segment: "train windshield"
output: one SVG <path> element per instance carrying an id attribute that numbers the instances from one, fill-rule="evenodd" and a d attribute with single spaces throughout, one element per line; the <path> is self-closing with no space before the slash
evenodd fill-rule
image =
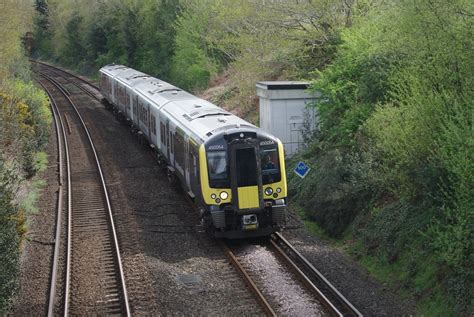
<path id="1" fill-rule="evenodd" d="M 278 152 L 277 148 L 271 147 L 261 147 L 260 150 L 261 163 L 262 179 L 262 184 L 268 184 L 277 182 L 281 180 L 280 165 L 279 166 Z"/>
<path id="2" fill-rule="evenodd" d="M 213 151 L 207 153 L 208 165 L 209 175 L 210 187 L 215 188 L 226 188 L 230 187 L 227 166 L 227 162 L 226 151 Z"/>

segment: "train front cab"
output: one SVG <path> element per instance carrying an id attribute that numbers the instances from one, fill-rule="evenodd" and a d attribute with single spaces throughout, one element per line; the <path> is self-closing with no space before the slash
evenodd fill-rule
<path id="1" fill-rule="evenodd" d="M 240 131 L 225 134 L 223 138 L 209 144 L 200 148 L 201 182 L 202 193 L 206 207 L 207 221 L 211 221 L 215 236 L 234 239 L 239 238 L 266 236 L 280 229 L 285 217 L 287 190 L 283 146 L 279 140 L 271 137 L 259 135 L 253 131 Z"/>

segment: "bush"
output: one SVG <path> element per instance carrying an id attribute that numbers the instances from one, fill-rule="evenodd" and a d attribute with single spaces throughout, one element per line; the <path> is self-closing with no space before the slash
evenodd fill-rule
<path id="1" fill-rule="evenodd" d="M 346 153 L 344 154 L 337 150 L 335 150 L 319 156 L 319 161 L 312 160 L 309 164 L 313 168 L 303 180 L 296 176 L 290 168 L 288 177 L 289 181 L 290 194 L 295 202 L 304 208 L 309 219 L 316 221 L 328 235 L 335 237 L 340 237 L 360 212 L 365 209 L 376 196 L 370 185 L 366 183 L 354 181 L 356 176 L 353 170 L 354 158 Z"/>
<path id="2" fill-rule="evenodd" d="M 17 287 L 17 278 L 19 270 L 19 235 L 17 229 L 18 222 L 16 220 L 17 214 L 17 210 L 12 204 L 12 194 L 7 185 L 12 178 L 5 174 L 3 161 L 0 157 L 0 268 L 0 312 L 5 312 L 8 308 L 10 304 L 10 300 Z"/>
<path id="3" fill-rule="evenodd" d="M 310 179 L 301 181 L 290 178 L 290 186 L 298 186 L 290 192 L 329 233 L 340 235 L 349 228 L 351 233 L 363 243 L 363 254 L 377 257 L 391 265 L 403 267 L 410 271 L 399 280 L 420 295 L 420 301 L 424 301 L 434 286 L 456 300 L 446 301 L 447 305 L 456 302 L 456 306 L 445 309 L 453 313 L 468 314 L 473 305 L 464 294 L 471 293 L 473 274 L 472 263 L 474 228 L 474 134 L 473 130 L 474 108 L 473 104 L 474 64 L 472 57 L 474 41 L 470 33 L 473 25 L 463 12 L 474 12 L 474 3 L 462 0 L 447 2 L 437 1 L 381 4 L 370 8 L 366 15 L 356 17 L 353 27 L 343 32 L 341 45 L 332 64 L 318 73 L 319 77 L 313 84 L 313 89 L 321 92 L 323 96 L 316 106 L 319 110 L 321 126 L 316 139 L 306 154 L 316 166 Z M 432 262 L 429 270 L 423 267 L 422 251 Z M 468 281 L 453 285 L 462 277 Z M 409 280 L 416 276 L 418 285 Z"/>
<path id="4" fill-rule="evenodd" d="M 48 100 L 44 92 L 36 88 L 30 83 L 15 80 L 5 83 L 3 92 L 0 92 L 0 242 L 0 311 L 6 311 L 17 286 L 17 277 L 19 269 L 19 261 L 20 245 L 27 231 L 27 221 L 28 213 L 34 211 L 39 188 L 43 182 L 37 181 L 30 184 L 25 180 L 34 176 L 39 171 L 46 168 L 47 162 L 45 154 L 39 153 L 48 140 L 51 118 Z"/>

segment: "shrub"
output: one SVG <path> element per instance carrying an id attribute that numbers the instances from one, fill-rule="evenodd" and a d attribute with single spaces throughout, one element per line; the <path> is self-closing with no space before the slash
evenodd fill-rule
<path id="1" fill-rule="evenodd" d="M 0 312 L 6 311 L 10 304 L 10 300 L 17 287 L 17 279 L 19 268 L 19 237 L 17 227 L 19 224 L 16 219 L 17 215 L 17 210 L 12 204 L 12 194 L 7 185 L 10 180 L 5 174 L 3 162 L 0 157 L 0 268 Z"/>

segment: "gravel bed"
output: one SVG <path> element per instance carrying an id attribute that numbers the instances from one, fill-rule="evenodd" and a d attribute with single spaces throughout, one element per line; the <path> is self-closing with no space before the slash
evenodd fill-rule
<path id="1" fill-rule="evenodd" d="M 260 287 L 262 292 L 266 298 L 271 304 L 276 313 L 280 316 L 326 316 L 324 309 L 318 301 L 308 291 L 286 267 L 282 265 L 273 252 L 260 245 L 248 245 L 240 248 L 236 253 L 243 266 L 247 268 L 251 273 L 253 278 Z"/>
<path id="2" fill-rule="evenodd" d="M 289 225 L 290 229 L 282 232 L 283 236 L 304 256 L 365 316 L 383 316 L 414 315 L 416 311 L 414 300 L 402 299 L 387 287 L 382 285 L 371 277 L 367 270 L 358 265 L 355 261 L 339 250 L 331 246 L 326 242 L 311 235 L 304 229 L 301 221 L 296 213 L 292 213 L 290 208 L 290 217 Z"/>

